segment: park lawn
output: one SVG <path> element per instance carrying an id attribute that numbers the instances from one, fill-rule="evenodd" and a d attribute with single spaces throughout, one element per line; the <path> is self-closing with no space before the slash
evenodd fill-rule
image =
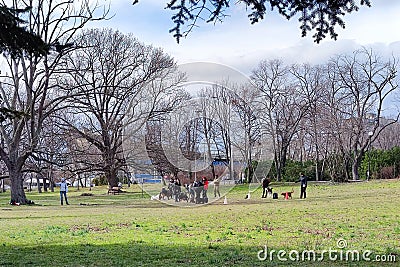
<path id="1" fill-rule="evenodd" d="M 59 192 L 27 193 L 29 199 L 35 201 L 35 206 L 8 206 L 9 193 L 0 193 L 0 266 L 210 266 L 382 266 L 399 266 L 400 256 L 400 215 L 399 208 L 400 180 L 385 180 L 336 185 L 322 184 L 310 184 L 307 190 L 308 196 L 306 200 L 299 199 L 298 185 L 272 184 L 277 193 L 291 190 L 293 186 L 295 192 L 292 200 L 261 198 L 261 188 L 252 193 L 250 199 L 243 199 L 249 189 L 244 185 L 237 186 L 227 194 L 228 204 L 224 205 L 223 198 L 211 204 L 192 207 L 174 207 L 153 200 L 137 186 L 126 189 L 126 193 L 108 196 L 106 187 L 96 187 L 90 193 L 94 196 L 81 196 L 82 193 L 89 193 L 88 189 L 69 189 L 70 206 L 59 206 Z M 391 261 L 395 258 L 397 262 L 376 262 L 335 260 L 331 262 L 327 255 L 321 263 L 310 260 L 291 261 L 286 254 L 287 261 L 280 261 L 275 253 L 273 259 L 259 260 L 256 254 L 266 246 L 269 252 L 273 250 L 297 251 L 312 250 L 319 252 L 330 249 L 338 250 L 337 240 L 346 240 L 347 246 L 342 250 L 372 251 L 371 260 L 378 256 L 384 256 Z"/>

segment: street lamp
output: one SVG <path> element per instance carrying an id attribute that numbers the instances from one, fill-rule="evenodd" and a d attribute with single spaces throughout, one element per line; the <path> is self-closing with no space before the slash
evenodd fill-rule
<path id="1" fill-rule="evenodd" d="M 367 182 L 370 178 L 370 153 L 368 153 L 368 163 L 367 178 Z M 371 140 L 372 135 L 373 137 L 373 132 L 371 131 L 369 132 L 368 133 L 369 140 L 368 143 L 369 141 L 368 146 L 368 152 L 370 152 Z"/>

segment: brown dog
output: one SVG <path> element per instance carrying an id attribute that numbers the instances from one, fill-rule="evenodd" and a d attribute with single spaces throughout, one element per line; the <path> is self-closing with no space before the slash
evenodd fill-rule
<path id="1" fill-rule="evenodd" d="M 284 192 L 280 194 L 285 198 L 285 199 L 290 198 L 292 199 L 292 195 L 294 192 L 293 188 L 292 187 L 292 191 Z"/>

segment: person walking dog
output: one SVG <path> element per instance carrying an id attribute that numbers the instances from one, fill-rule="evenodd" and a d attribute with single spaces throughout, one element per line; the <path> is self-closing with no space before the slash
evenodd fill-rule
<path id="1" fill-rule="evenodd" d="M 63 205 L 63 196 L 64 196 L 66 204 L 69 205 L 67 197 L 68 187 L 67 183 L 66 182 L 65 178 L 62 178 L 60 186 L 60 195 L 61 205 Z"/>

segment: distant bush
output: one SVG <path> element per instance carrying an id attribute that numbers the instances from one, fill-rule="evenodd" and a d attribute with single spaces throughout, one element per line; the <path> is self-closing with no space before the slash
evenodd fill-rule
<path id="1" fill-rule="evenodd" d="M 388 167 L 384 167 L 374 174 L 374 178 L 379 179 L 391 179 L 395 178 L 394 166 L 389 166 Z"/>
<path id="2" fill-rule="evenodd" d="M 315 165 L 316 165 L 315 161 L 310 160 L 304 161 L 300 161 L 290 160 L 291 159 L 287 160 L 282 181 L 291 182 L 297 181 L 299 179 L 300 173 L 304 173 L 309 179 L 310 180 L 316 180 Z M 271 168 L 268 175 L 270 177 L 273 179 L 277 176 L 276 171 L 274 164 L 272 164 Z M 320 180 L 331 180 L 330 176 L 325 172 L 321 172 L 323 173 L 320 173 Z M 319 163 L 320 167 L 323 163 Z"/>
<path id="3" fill-rule="evenodd" d="M 368 165 L 370 169 L 370 179 L 389 179 L 398 177 L 400 172 L 400 147 L 395 147 L 389 150 L 383 150 L 373 149 L 366 152 L 363 159 L 359 169 L 360 176 L 366 178 L 368 169 Z"/>
<path id="4" fill-rule="evenodd" d="M 100 185 L 108 185 L 108 182 L 105 176 L 103 175 L 102 175 L 99 177 L 99 181 Z"/>
<path id="5" fill-rule="evenodd" d="M 92 182 L 95 186 L 99 186 L 100 184 L 99 180 L 96 178 L 95 177 L 92 181 Z"/>
<path id="6" fill-rule="evenodd" d="M 258 161 L 252 161 L 252 173 L 249 173 L 249 169 L 247 166 L 244 171 L 245 175 L 245 181 L 243 182 L 247 183 L 249 181 L 249 177 L 253 175 L 254 175 L 254 173 L 258 165 Z"/>
<path id="7" fill-rule="evenodd" d="M 106 178 L 104 177 L 106 176 L 99 176 L 101 177 L 97 177 L 92 180 L 92 182 L 95 186 L 108 185 L 108 182 Z"/>

